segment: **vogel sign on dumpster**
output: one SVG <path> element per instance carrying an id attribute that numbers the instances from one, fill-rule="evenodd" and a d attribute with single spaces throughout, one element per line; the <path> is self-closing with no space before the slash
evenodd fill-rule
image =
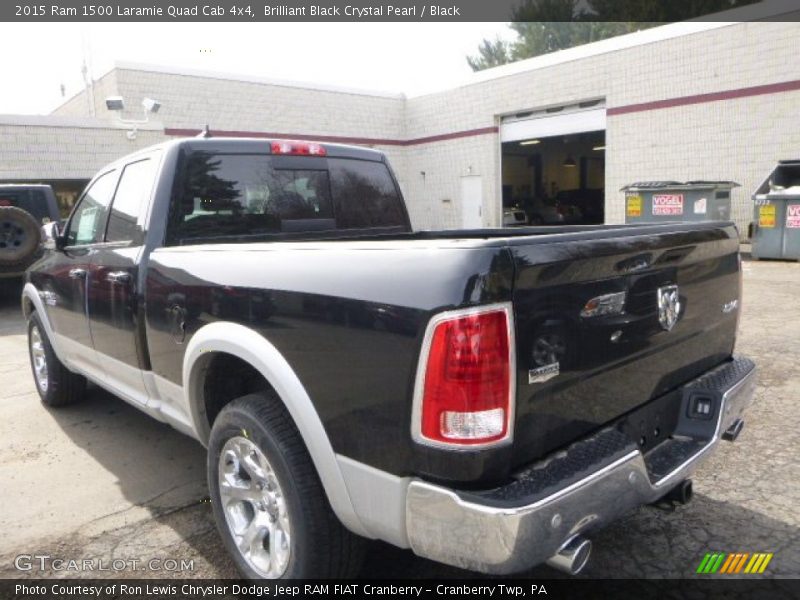
<path id="1" fill-rule="evenodd" d="M 684 198 L 682 194 L 657 194 L 653 196 L 652 211 L 654 215 L 682 215 L 683 213 Z"/>
<path id="2" fill-rule="evenodd" d="M 732 181 L 698 181 L 685 182 L 673 181 L 656 181 L 635 183 L 622 187 L 621 191 L 625 193 L 626 205 L 626 223 L 640 223 L 693 221 L 729 220 L 731 216 L 731 190 L 739 185 Z"/>
<path id="3" fill-rule="evenodd" d="M 786 228 L 800 228 L 800 204 L 787 205 L 787 213 Z"/>

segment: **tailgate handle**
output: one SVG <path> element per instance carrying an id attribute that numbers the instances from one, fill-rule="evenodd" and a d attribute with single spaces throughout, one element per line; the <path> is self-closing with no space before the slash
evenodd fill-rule
<path id="1" fill-rule="evenodd" d="M 123 271 L 119 271 L 115 272 L 112 272 L 107 275 L 106 280 L 113 284 L 125 284 L 129 282 L 131 278 L 130 273 Z"/>

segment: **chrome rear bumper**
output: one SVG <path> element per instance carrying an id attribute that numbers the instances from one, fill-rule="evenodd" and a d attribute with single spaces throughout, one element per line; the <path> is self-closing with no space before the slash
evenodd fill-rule
<path id="1" fill-rule="evenodd" d="M 725 432 L 734 428 L 753 399 L 756 382 L 756 366 L 746 358 L 735 358 L 685 386 L 678 426 L 671 438 L 644 455 L 615 428 L 610 427 L 527 469 L 521 479 L 505 487 L 481 493 L 459 492 L 416 479 L 409 484 L 406 507 L 406 523 L 411 548 L 418 555 L 451 565 L 491 574 L 504 574 L 518 572 L 545 561 L 578 534 L 585 534 L 610 522 L 638 506 L 655 502 L 690 475 L 717 444 Z M 689 417 L 689 404 L 697 395 L 713 400 L 712 418 L 697 420 Z M 591 472 L 582 471 L 576 463 L 593 454 Z M 537 491 L 525 497 L 526 486 Z M 547 479 L 545 487 L 536 482 Z M 559 481 L 559 471 L 566 475 Z"/>

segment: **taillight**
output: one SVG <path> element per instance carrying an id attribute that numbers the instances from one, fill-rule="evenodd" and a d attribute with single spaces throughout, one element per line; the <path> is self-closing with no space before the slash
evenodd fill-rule
<path id="1" fill-rule="evenodd" d="M 512 434 L 514 374 L 512 319 L 510 306 L 506 304 L 444 313 L 433 318 L 428 327 L 423 345 L 417 377 L 412 418 L 412 436 L 419 443 L 447 447 L 497 445 L 510 441 Z"/>
<path id="2" fill-rule="evenodd" d="M 271 154 L 288 155 L 323 156 L 328 155 L 325 147 L 317 143 L 294 141 L 275 141 L 271 143 Z"/>

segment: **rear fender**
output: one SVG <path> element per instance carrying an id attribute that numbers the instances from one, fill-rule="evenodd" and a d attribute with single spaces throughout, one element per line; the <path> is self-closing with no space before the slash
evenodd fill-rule
<path id="1" fill-rule="evenodd" d="M 193 335 L 184 354 L 183 369 L 184 392 L 197 437 L 206 446 L 210 433 L 203 394 L 204 374 L 214 353 L 220 352 L 230 354 L 248 363 L 260 373 L 282 400 L 294 422 L 307 448 L 332 508 L 339 519 L 353 533 L 372 538 L 359 519 L 354 508 L 333 448 L 317 412 L 302 383 L 281 353 L 266 339 L 255 331 L 241 325 L 229 322 L 216 322 L 204 326 Z"/>

